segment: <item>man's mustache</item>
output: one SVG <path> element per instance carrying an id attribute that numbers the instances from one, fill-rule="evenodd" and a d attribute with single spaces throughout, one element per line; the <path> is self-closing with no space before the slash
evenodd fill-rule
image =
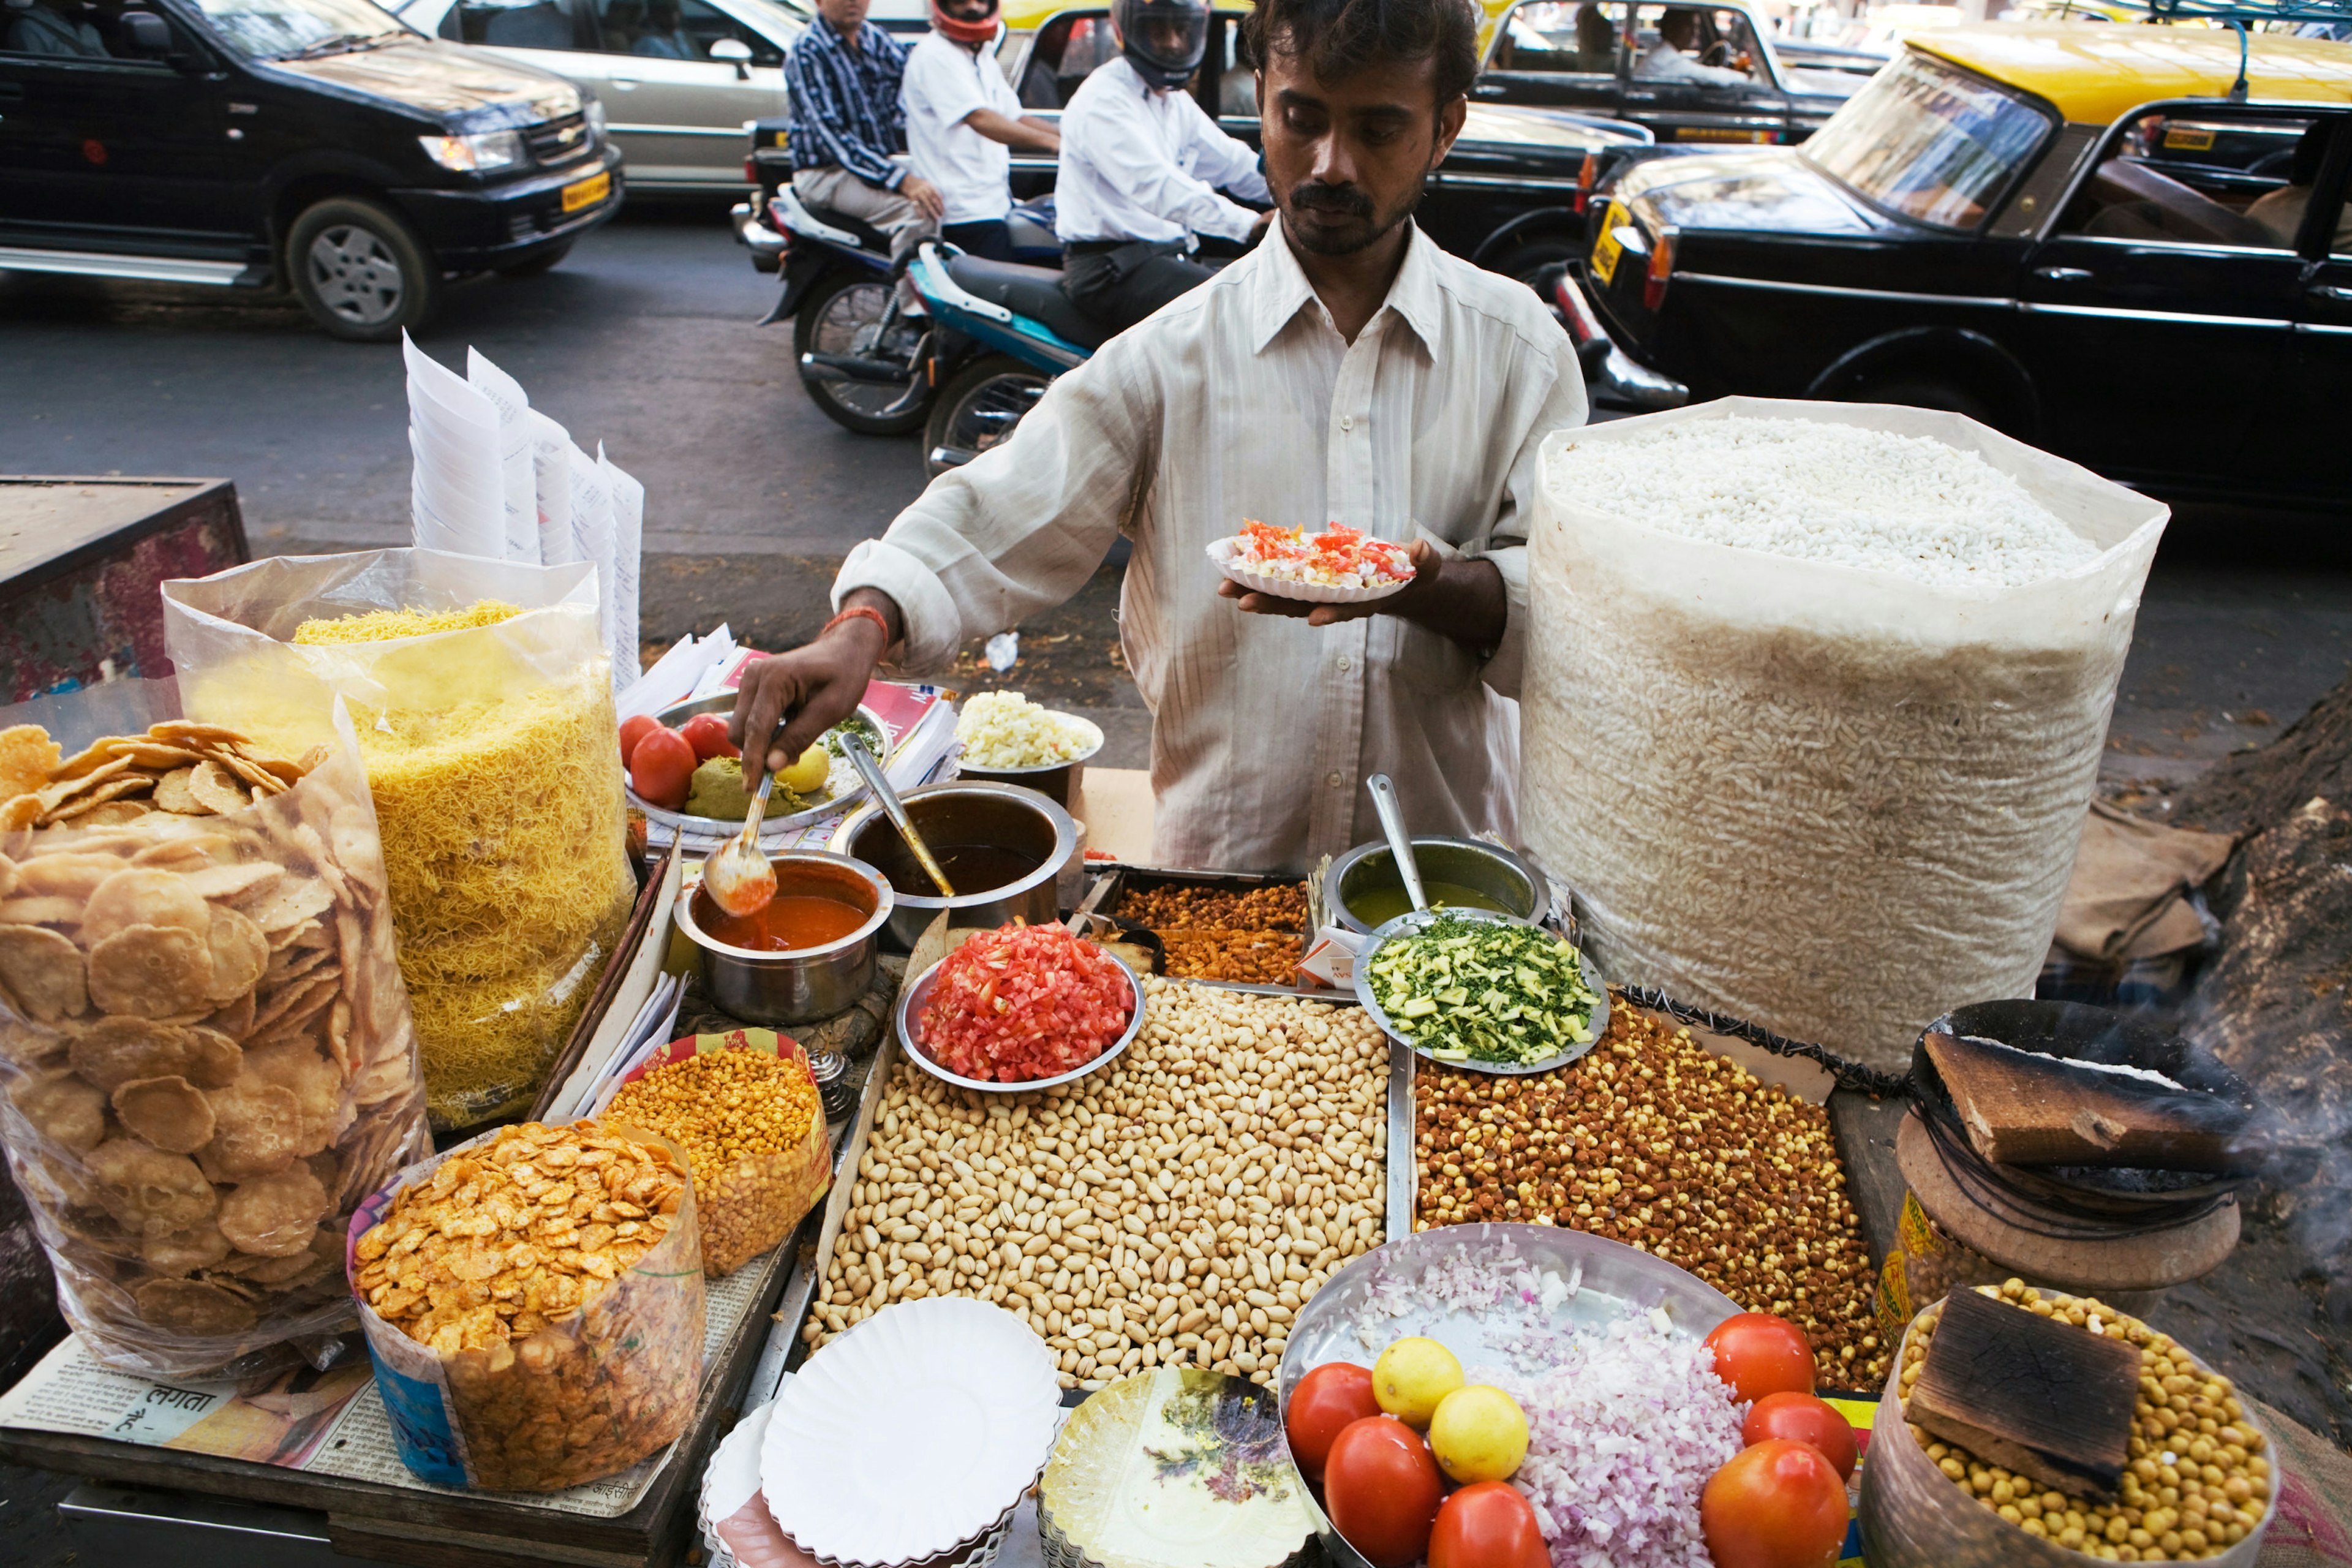
<path id="1" fill-rule="evenodd" d="M 1308 181 L 1295 187 L 1289 195 L 1293 207 L 1324 211 L 1362 218 L 1370 218 L 1375 211 L 1371 200 L 1356 187 Z"/>

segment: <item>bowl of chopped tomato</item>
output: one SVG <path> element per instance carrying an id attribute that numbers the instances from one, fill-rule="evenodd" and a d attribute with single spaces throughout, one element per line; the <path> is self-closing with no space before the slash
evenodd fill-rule
<path id="1" fill-rule="evenodd" d="M 1408 587 L 1415 574 L 1406 546 L 1334 521 L 1323 533 L 1310 534 L 1298 528 L 1285 529 L 1247 520 L 1239 532 L 1207 545 L 1208 557 L 1223 575 L 1247 588 L 1285 598 L 1317 603 L 1350 604 L 1383 599 Z"/>
<path id="2" fill-rule="evenodd" d="M 1055 924 L 1029 925 L 1017 922 L 973 936 L 903 987 L 896 1022 L 900 1044 L 916 1066 L 948 1083 L 986 1092 L 1024 1091 L 1073 1081 L 1121 1055 L 1140 1030 L 1145 1002 L 1135 973 L 1112 953 Z"/>

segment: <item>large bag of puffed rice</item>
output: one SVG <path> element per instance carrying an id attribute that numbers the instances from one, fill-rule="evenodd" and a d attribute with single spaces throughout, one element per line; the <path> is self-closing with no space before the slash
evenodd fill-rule
<path id="1" fill-rule="evenodd" d="M 2029 994 L 2056 926 L 2144 582 L 2168 509 L 1957 415 L 1891 406 L 1727 398 L 1698 407 L 1558 433 L 1547 441 L 1530 550 L 1530 621 L 1522 714 L 1522 831 L 1548 868 L 1575 889 L 1595 965 L 1614 981 L 1649 986 L 1887 1070 L 1902 1070 L 1920 1027 L 1955 1005 Z"/>

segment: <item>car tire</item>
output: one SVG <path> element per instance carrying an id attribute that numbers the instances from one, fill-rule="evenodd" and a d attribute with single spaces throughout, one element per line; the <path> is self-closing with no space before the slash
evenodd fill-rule
<path id="1" fill-rule="evenodd" d="M 1050 384 L 1051 376 L 1010 355 L 992 355 L 971 363 L 951 377 L 933 402 L 923 442 L 927 476 L 933 478 L 1004 442 Z"/>
<path id="2" fill-rule="evenodd" d="M 1958 379 L 1928 373 L 1894 373 L 1863 382 L 1844 395 L 1843 400 L 1863 403 L 1891 404 L 1958 414 L 2000 431 L 2015 435 L 2017 421 L 2006 405 Z"/>
<path id="3" fill-rule="evenodd" d="M 878 321 L 894 286 L 878 274 L 841 271 L 821 280 L 799 304 L 793 319 L 794 364 L 810 353 L 866 355 L 873 346 L 861 341 L 861 330 Z M 844 427 L 865 436 L 898 437 L 922 428 L 933 400 L 925 397 L 912 406 L 890 412 L 906 389 L 894 385 L 820 381 L 803 376 L 803 384 L 822 413 Z"/>
<path id="4" fill-rule="evenodd" d="M 443 272 L 436 259 L 401 217 L 379 203 L 357 197 L 332 197 L 303 210 L 289 230 L 285 266 L 295 292 L 316 322 L 331 335 L 353 342 L 389 342 L 423 327 L 439 309 Z"/>
<path id="5" fill-rule="evenodd" d="M 1583 247 L 1566 236 L 1542 237 L 1516 246 L 1487 264 L 1487 270 L 1517 279 L 1537 292 L 1536 278 L 1549 266 L 1577 261 L 1583 254 Z"/>
<path id="6" fill-rule="evenodd" d="M 522 279 L 541 276 L 561 264 L 572 250 L 572 241 L 567 240 L 537 253 L 523 260 L 496 268 L 500 276 L 511 279 Z"/>

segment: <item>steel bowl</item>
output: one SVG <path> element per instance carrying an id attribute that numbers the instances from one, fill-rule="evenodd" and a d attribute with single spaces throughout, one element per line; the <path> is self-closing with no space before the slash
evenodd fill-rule
<path id="1" fill-rule="evenodd" d="M 1298 1310 L 1281 1361 L 1277 1386 L 1286 1405 L 1300 1379 L 1317 1365 L 1340 1361 L 1369 1367 L 1388 1342 L 1409 1335 L 1427 1335 L 1446 1345 L 1465 1366 L 1510 1363 L 1511 1350 L 1489 1338 L 1487 1322 L 1475 1316 L 1435 1308 L 1391 1319 L 1380 1313 L 1381 1342 L 1367 1347 L 1358 1331 L 1375 1318 L 1374 1300 L 1391 1282 L 1416 1282 L 1429 1267 L 1459 1258 L 1482 1266 L 1500 1262 L 1506 1247 L 1566 1288 L 1549 1317 L 1561 1331 L 1602 1327 L 1629 1309 L 1662 1308 L 1677 1329 L 1699 1338 L 1741 1309 L 1700 1279 L 1644 1251 L 1572 1229 L 1524 1224 L 1483 1223 L 1434 1228 L 1389 1241 L 1347 1265 Z M 1372 1567 L 1331 1525 L 1302 1478 L 1299 1485 L 1330 1562 L 1343 1568 Z"/>
<path id="2" fill-rule="evenodd" d="M 1072 1071 L 1046 1079 L 1019 1082 L 1001 1082 L 973 1079 L 950 1072 L 933 1058 L 918 1039 L 914 1025 L 936 984 L 940 963 L 934 963 L 903 988 L 896 1014 L 897 1038 L 909 1060 L 925 1072 L 952 1086 L 991 1093 L 1029 1092 L 1068 1083 L 1087 1076 L 1120 1056 L 1139 1034 L 1145 1013 L 1143 990 L 1132 969 L 1114 954 L 1105 952 L 1104 956 L 1118 966 L 1129 986 L 1132 1005 L 1129 1023 L 1124 1032 L 1090 1062 Z"/>
<path id="3" fill-rule="evenodd" d="M 1448 881 L 1486 892 L 1505 904 L 1507 912 L 1527 922 L 1540 920 L 1548 902 L 1548 889 L 1528 862 L 1513 851 L 1482 840 L 1445 837 L 1414 837 L 1414 857 L 1423 879 Z M 1334 861 L 1325 873 L 1323 887 L 1325 906 L 1344 930 L 1369 933 L 1373 925 L 1357 917 L 1349 907 L 1349 897 L 1382 885 L 1402 889 L 1391 850 L 1385 839 L 1354 847 Z"/>
<path id="4" fill-rule="evenodd" d="M 1076 825 L 1066 809 L 1035 791 L 1009 784 L 960 781 L 904 791 L 901 797 L 916 826 L 936 852 L 953 847 L 991 846 L 1037 858 L 1039 863 L 1021 879 L 999 888 L 960 892 L 954 900 L 942 899 L 932 889 L 918 893 L 904 889 L 928 885 L 893 825 L 876 804 L 869 801 L 845 817 L 829 843 L 831 850 L 883 869 L 898 871 L 894 910 L 883 932 L 891 952 L 909 952 L 941 910 L 950 910 L 953 925 L 993 927 L 1019 919 L 1036 925 L 1053 921 L 1058 915 L 1056 882 L 1061 869 L 1079 852 Z"/>
<path id="5" fill-rule="evenodd" d="M 792 813 L 765 815 L 761 834 L 762 844 L 774 844 L 800 829 L 835 816 L 866 796 L 866 787 L 848 760 L 835 755 L 824 798 Z M 740 833 L 743 824 L 740 818 L 730 820 L 687 815 L 648 803 L 625 785 L 627 803 L 648 817 L 695 841 L 723 839 Z M 699 713 L 731 714 L 736 696 L 730 692 L 674 704 L 655 716 L 661 724 L 674 730 Z M 876 759 L 886 766 L 897 749 L 878 714 L 862 705 L 856 710 L 881 739 Z"/>
<path id="6" fill-rule="evenodd" d="M 1385 1032 L 1427 1060 L 1445 1066 L 1502 1076 L 1520 1076 L 1550 1070 L 1576 1060 L 1590 1052 L 1608 1028 L 1609 986 L 1583 951 L 1574 948 L 1581 975 L 1599 998 L 1587 1014 L 1586 1026 L 1594 1035 L 1593 1040 L 1524 1065 L 1470 1060 L 1454 1061 L 1439 1058 L 1402 1034 L 1373 995 L 1370 973 L 1372 960 L 1389 942 L 1413 934 L 1436 919 L 1447 917 L 1543 929 L 1533 922 L 1487 910 L 1413 910 L 1386 922 L 1372 932 L 1354 960 L 1354 991 L 1362 1008 Z M 1545 931 L 1545 934 L 1559 941 L 1558 933 Z"/>
<path id="7" fill-rule="evenodd" d="M 960 778 L 979 782 L 992 782 L 1034 789 L 1066 808 L 1078 793 L 1086 763 L 1101 751 L 1106 740 L 1099 727 L 1078 716 L 1056 711 L 1056 716 L 1081 728 L 1092 735 L 1092 743 L 1077 756 L 1062 761 L 1022 768 L 988 768 L 960 762 Z"/>
<path id="8" fill-rule="evenodd" d="M 866 921 L 852 933 L 823 946 L 791 952 L 757 952 L 719 942 L 701 927 L 696 906 L 702 893 L 698 884 L 680 889 L 675 916 L 677 926 L 695 945 L 703 985 L 718 1009 L 730 1016 L 761 1025 L 793 1025 L 834 1016 L 858 1004 L 871 987 L 880 933 L 894 913 L 895 893 L 887 880 L 873 867 L 825 851 L 794 850 L 769 856 L 781 881 L 794 869 L 837 887 L 845 900 L 869 910 Z"/>

